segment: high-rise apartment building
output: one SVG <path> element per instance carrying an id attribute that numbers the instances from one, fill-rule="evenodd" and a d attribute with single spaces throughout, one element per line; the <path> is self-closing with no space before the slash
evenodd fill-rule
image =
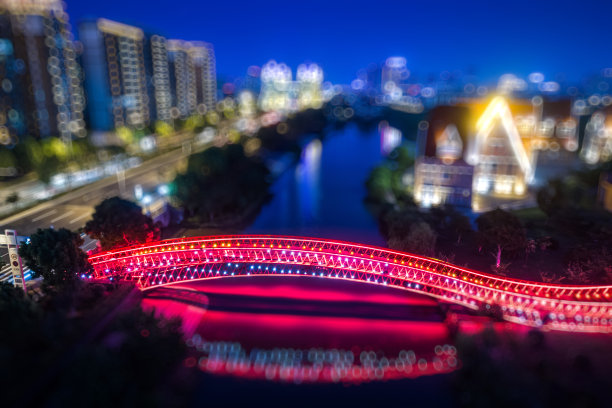
<path id="1" fill-rule="evenodd" d="M 216 106 L 216 80 L 214 52 L 211 45 L 203 42 L 187 42 L 180 40 L 168 40 L 167 44 L 170 84 L 172 99 L 173 117 L 184 117 L 197 113 L 202 114 Z"/>
<path id="2" fill-rule="evenodd" d="M 149 124 L 150 118 L 149 98 L 147 86 L 144 51 L 145 44 L 143 31 L 139 28 L 104 19 L 84 22 L 80 25 L 80 38 L 84 47 L 83 64 L 87 94 L 90 101 L 89 120 L 92 128 L 106 130 L 124 126 L 143 128 Z"/>
<path id="3" fill-rule="evenodd" d="M 86 136 L 83 113 L 86 104 L 81 83 L 82 79 L 67 14 L 64 10 L 62 2 L 57 0 L 0 0 L 0 144 L 9 147 L 18 143 L 21 138 L 27 135 L 35 138 L 60 137 L 67 143 L 74 137 L 82 137 Z"/>
<path id="4" fill-rule="evenodd" d="M 189 44 L 181 40 L 169 40 L 167 44 L 170 82 L 172 99 L 172 113 L 175 118 L 180 117 L 184 118 L 195 112 L 197 101 L 196 97 L 195 72 L 193 61 L 190 57 L 189 52 Z"/>
<path id="5" fill-rule="evenodd" d="M 157 120 L 168 121 L 171 119 L 170 111 L 172 106 L 172 98 L 170 82 L 170 77 L 168 61 L 167 41 L 164 37 L 157 35 L 146 36 L 145 53 L 145 68 L 147 72 L 147 85 L 149 97 L 149 109 L 151 113 L 151 117 Z"/>
<path id="6" fill-rule="evenodd" d="M 156 120 L 170 121 L 173 105 L 174 75 L 172 71 L 175 57 L 173 41 L 159 35 L 146 33 L 139 28 L 104 19 L 100 19 L 93 21 L 84 21 L 79 25 L 80 39 L 84 45 L 83 62 L 87 94 L 90 101 L 89 119 L 92 129 L 109 130 L 124 126 L 135 128 L 142 128 L 152 125 Z M 183 59 L 178 62 L 181 73 L 189 62 Z M 180 94 L 182 98 L 184 94 L 182 87 Z"/>
<path id="7" fill-rule="evenodd" d="M 194 61 L 195 76 L 196 82 L 196 97 L 198 105 L 198 112 L 214 109 L 216 104 L 216 64 L 213 45 L 203 42 L 192 42 L 191 54 Z"/>

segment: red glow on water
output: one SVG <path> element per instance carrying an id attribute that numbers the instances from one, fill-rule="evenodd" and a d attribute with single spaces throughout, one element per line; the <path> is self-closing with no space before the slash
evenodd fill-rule
<path id="1" fill-rule="evenodd" d="M 289 278 L 299 279 L 299 282 L 287 282 L 287 278 L 262 277 L 266 282 L 252 283 L 255 277 L 238 277 L 234 279 L 241 282 L 218 280 L 214 282 L 201 281 L 172 285 L 173 288 L 179 289 L 198 290 L 210 294 L 230 294 L 255 297 L 286 299 L 297 299 L 313 301 L 340 302 L 360 302 L 384 305 L 384 304 L 399 305 L 426 305 L 433 306 L 437 305 L 436 300 L 425 296 L 409 295 L 391 288 L 387 290 L 372 290 L 372 286 L 359 282 L 344 282 L 340 285 L 317 285 L 318 280 L 307 277 L 293 276 Z"/>
<path id="2" fill-rule="evenodd" d="M 306 277 L 287 280 L 271 277 L 252 277 L 244 279 L 219 280 L 178 284 L 148 291 L 143 303 L 146 308 L 154 308 L 156 312 L 168 317 L 181 316 L 186 337 L 198 359 L 198 367 L 204 371 L 216 374 L 239 376 L 243 378 L 296 382 L 358 382 L 407 378 L 450 372 L 459 365 L 453 352 L 441 352 L 441 347 L 450 341 L 447 326 L 439 320 L 410 321 L 410 311 L 414 309 L 437 310 L 435 302 L 427 298 L 383 287 L 373 288 L 362 283 L 350 282 L 332 282 Z M 254 350 L 272 352 L 276 350 L 294 350 L 348 353 L 356 359 L 349 364 L 343 363 L 312 364 L 302 361 L 297 365 L 274 361 L 257 362 L 248 356 Z M 346 310 L 338 307 L 347 303 L 353 305 L 366 305 L 368 314 L 373 313 L 375 317 L 356 315 L 324 315 Z M 246 353 L 240 358 L 212 353 L 209 349 L 220 345 L 224 348 L 237 345 Z M 375 353 L 381 366 L 364 364 L 360 359 L 361 352 Z M 399 307 L 407 312 L 405 318 L 389 317 L 388 310 Z M 400 358 L 407 350 L 415 356 L 412 361 Z M 297 309 L 286 309 L 296 302 L 301 306 Z M 267 311 L 251 310 L 254 301 L 256 306 Z M 197 347 L 206 342 L 209 351 Z M 229 310 L 223 310 L 229 304 Z"/>
<path id="3" fill-rule="evenodd" d="M 373 350 L 383 349 L 393 353 L 405 348 L 424 349 L 434 344 L 444 343 L 448 336 L 448 331 L 443 323 L 391 321 L 372 319 L 326 317 L 316 316 L 290 316 L 271 314 L 263 315 L 257 314 L 209 311 L 204 316 L 197 331 L 207 340 L 224 340 L 231 339 L 253 347 L 284 347 L 305 348 L 316 347 L 339 348 L 353 348 Z"/>
<path id="4" fill-rule="evenodd" d="M 436 314 L 436 302 L 423 296 L 411 295 L 389 288 L 381 287 L 373 288 L 366 284 L 354 282 L 340 282 L 335 284 L 313 278 L 304 277 L 288 280 L 271 277 L 248 277 L 228 281 L 218 280 L 178 284 L 165 288 L 164 296 L 174 296 L 166 290 L 172 288 L 178 293 L 187 290 L 206 295 L 200 307 L 182 302 L 177 296 L 176 300 L 155 298 L 157 293 L 154 289 L 143 302 L 146 307 L 152 307 L 165 316 L 181 316 L 187 336 L 197 333 L 207 340 L 234 340 L 251 347 L 316 347 L 374 349 L 381 349 L 393 352 L 408 348 L 427 348 L 433 344 L 443 343 L 448 337 L 447 327 Z M 373 316 L 329 316 L 321 315 L 347 302 L 353 302 L 351 310 L 359 310 L 359 305 L 365 305 L 367 314 L 378 313 Z M 438 319 L 412 321 L 410 313 L 415 308 L 427 309 L 426 317 L 432 315 Z M 215 306 L 225 305 L 227 301 L 222 297 L 231 295 L 231 305 L 240 308 L 231 310 L 216 310 Z M 303 301 L 298 309 L 284 310 L 291 300 Z M 390 308 L 400 306 L 399 313 L 407 312 L 391 318 L 386 314 Z M 251 309 L 253 296 L 259 302 L 257 311 Z"/>

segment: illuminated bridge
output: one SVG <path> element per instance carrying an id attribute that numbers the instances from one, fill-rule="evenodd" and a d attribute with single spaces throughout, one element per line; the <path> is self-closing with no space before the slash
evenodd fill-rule
<path id="1" fill-rule="evenodd" d="M 298 237 L 245 235 L 241 236 L 216 236 L 173 239 L 113 250 L 89 256 L 97 278 L 133 281 L 143 290 L 185 281 L 235 277 L 240 276 L 271 275 L 293 277 L 307 276 L 340 280 L 352 280 L 397 288 L 433 297 L 441 301 L 477 310 L 497 309 L 505 320 L 526 325 L 560 330 L 590 332 L 612 332 L 612 286 L 577 286 L 548 284 L 503 278 L 463 268 L 434 259 L 371 246 L 332 240 Z"/>

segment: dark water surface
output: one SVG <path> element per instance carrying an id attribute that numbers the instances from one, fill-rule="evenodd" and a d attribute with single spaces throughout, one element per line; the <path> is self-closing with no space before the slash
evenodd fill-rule
<path id="1" fill-rule="evenodd" d="M 363 202 L 366 192 L 364 184 L 371 169 L 380 163 L 383 157 L 381 150 L 381 136 L 376 128 L 364 133 L 352 124 L 341 130 L 329 133 L 323 142 L 316 140 L 311 141 L 304 149 L 299 162 L 285 171 L 274 184 L 273 189 L 274 197 L 263 209 L 253 224 L 244 232 L 259 234 L 271 234 L 320 237 L 384 246 L 384 241 L 380 234 L 375 220 L 368 212 Z"/>

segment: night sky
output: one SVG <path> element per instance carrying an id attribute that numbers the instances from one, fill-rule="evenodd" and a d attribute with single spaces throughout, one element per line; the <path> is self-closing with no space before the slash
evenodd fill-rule
<path id="1" fill-rule="evenodd" d="M 84 17 L 103 17 L 153 30 L 170 38 L 207 41 L 214 44 L 217 57 L 217 70 L 220 78 L 243 76 L 250 65 L 260 65 L 271 59 L 285 62 L 295 69 L 303 60 L 322 64 L 327 79 L 337 83 L 350 83 L 359 69 L 392 55 L 406 56 L 411 72 L 423 74 L 447 71 L 475 72 L 481 79 L 489 80 L 508 72 L 524 75 L 534 71 L 543 72 L 549 80 L 558 79 L 561 72 L 572 82 L 612 65 L 612 2 L 587 0 L 575 1 L 449 1 L 329 0 L 293 1 L 266 0 L 262 1 L 152 0 L 109 0 L 99 1 L 67 0 L 67 10 L 74 26 Z"/>

